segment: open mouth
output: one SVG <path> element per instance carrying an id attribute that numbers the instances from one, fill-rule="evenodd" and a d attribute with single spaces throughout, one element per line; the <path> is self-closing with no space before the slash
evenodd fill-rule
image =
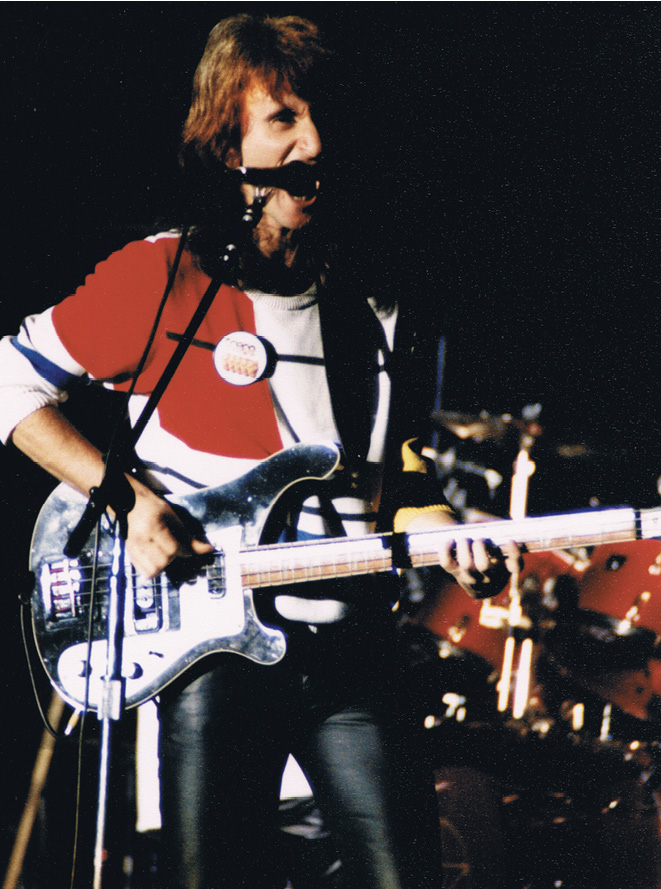
<path id="1" fill-rule="evenodd" d="M 283 188 L 298 202 L 310 201 L 315 199 L 321 187 L 321 178 L 319 166 L 298 161 L 293 161 L 281 167 L 282 182 L 277 184 Z"/>
<path id="2" fill-rule="evenodd" d="M 313 202 L 316 198 L 321 186 L 320 180 L 316 180 L 316 181 L 309 183 L 301 195 L 295 195 L 290 193 L 293 200 L 299 203 L 309 202 Z"/>
<path id="3" fill-rule="evenodd" d="M 258 168 L 240 167 L 230 172 L 234 175 L 238 175 L 242 182 L 262 190 L 278 189 L 286 191 L 293 199 L 299 202 L 311 201 L 315 199 L 321 187 L 321 175 L 317 164 L 310 164 L 300 161 L 292 161 L 281 166 L 273 168 Z"/>
<path id="4" fill-rule="evenodd" d="M 289 182 L 283 183 L 284 188 L 295 201 L 300 202 L 312 201 L 316 198 L 321 188 L 321 176 L 318 168 L 312 165 L 305 165 L 299 162 L 295 162 L 282 169 L 291 170 L 293 174 Z"/>

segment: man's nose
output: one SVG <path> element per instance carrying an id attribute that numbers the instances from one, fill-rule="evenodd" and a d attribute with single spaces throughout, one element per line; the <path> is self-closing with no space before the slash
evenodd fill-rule
<path id="1" fill-rule="evenodd" d="M 308 117 L 302 123 L 302 129 L 299 135 L 299 146 L 304 152 L 305 156 L 304 160 L 314 160 L 321 154 L 322 148 L 321 138 L 318 130 L 312 118 Z"/>

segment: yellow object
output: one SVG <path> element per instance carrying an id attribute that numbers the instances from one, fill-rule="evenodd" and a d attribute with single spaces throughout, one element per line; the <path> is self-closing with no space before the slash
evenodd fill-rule
<path id="1" fill-rule="evenodd" d="M 395 533 L 401 533 L 405 531 L 408 523 L 418 516 L 438 511 L 452 514 L 453 510 L 450 506 L 441 504 L 422 507 L 404 507 L 399 509 L 395 515 L 393 523 L 393 529 Z"/>
<path id="2" fill-rule="evenodd" d="M 411 444 L 419 439 L 413 438 L 403 443 L 401 451 L 403 472 L 415 472 L 427 474 L 428 470 L 428 466 L 424 458 L 414 451 Z"/>

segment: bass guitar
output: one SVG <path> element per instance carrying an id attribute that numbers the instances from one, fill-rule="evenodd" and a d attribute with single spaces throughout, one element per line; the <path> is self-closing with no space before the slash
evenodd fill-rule
<path id="1" fill-rule="evenodd" d="M 388 533 L 356 538 L 333 538 L 291 543 L 262 544 L 263 531 L 277 503 L 293 485 L 329 478 L 338 466 L 339 455 L 335 447 L 299 445 L 275 454 L 235 482 L 167 499 L 197 521 L 214 547 L 214 556 L 201 562 L 192 559 L 180 560 L 188 573 L 179 577 L 169 570 L 151 581 L 139 576 L 127 561 L 122 650 L 122 670 L 126 707 L 139 705 L 158 693 L 199 659 L 216 652 L 235 652 L 265 666 L 279 662 L 286 652 L 285 633 L 260 621 L 254 606 L 253 591 L 257 589 L 437 565 L 439 545 L 450 540 L 487 538 L 496 546 L 513 540 L 532 552 L 661 537 L 661 508 L 638 510 L 626 507 L 458 526 L 403 535 Z M 107 648 L 106 631 L 113 539 L 110 524 L 102 520 L 96 562 L 92 536 L 80 555 L 73 559 L 63 555 L 68 540 L 85 507 L 87 499 L 63 483 L 54 490 L 40 512 L 33 535 L 30 566 L 36 580 L 32 598 L 32 620 L 37 649 L 54 689 L 75 708 L 98 709 L 102 697 Z"/>

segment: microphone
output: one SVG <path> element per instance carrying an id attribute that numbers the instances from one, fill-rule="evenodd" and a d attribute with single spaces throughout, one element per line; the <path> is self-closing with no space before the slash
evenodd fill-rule
<path id="1" fill-rule="evenodd" d="M 273 168 L 240 167 L 233 172 L 239 176 L 242 182 L 258 187 L 283 189 L 293 196 L 311 198 L 317 194 L 320 177 L 320 170 L 317 164 L 308 164 L 301 161 L 293 161 L 282 166 Z"/>

